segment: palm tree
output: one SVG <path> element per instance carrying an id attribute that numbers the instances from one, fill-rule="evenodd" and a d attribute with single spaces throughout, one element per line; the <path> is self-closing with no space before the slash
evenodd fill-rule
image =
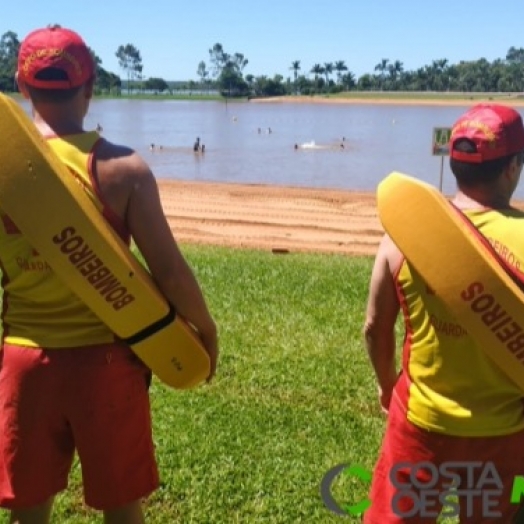
<path id="1" fill-rule="evenodd" d="M 435 70 L 440 72 L 444 72 L 447 67 L 448 61 L 448 59 L 441 59 L 437 60 L 433 60 L 432 65 L 432 66 Z"/>
<path id="2" fill-rule="evenodd" d="M 434 60 L 430 66 L 427 66 L 428 75 L 430 79 L 430 85 L 431 89 L 439 91 L 449 88 L 449 80 L 447 71 L 449 66 L 447 66 L 448 60 L 446 59 L 440 59 L 438 60 Z"/>
<path id="3" fill-rule="evenodd" d="M 392 79 L 396 80 L 399 75 L 403 72 L 403 63 L 398 60 L 395 61 L 395 62 L 389 65 L 388 70 Z"/>
<path id="4" fill-rule="evenodd" d="M 347 73 L 341 76 L 341 80 L 340 81 L 343 86 L 348 90 L 350 90 L 355 87 L 356 83 L 354 74 L 352 72 L 348 71 Z"/>
<path id="5" fill-rule="evenodd" d="M 299 60 L 295 60 L 297 61 L 293 61 L 291 66 L 290 69 L 293 70 L 294 74 L 294 79 L 295 93 L 297 93 L 297 83 L 298 73 L 300 70 L 301 69 Z"/>
<path id="6" fill-rule="evenodd" d="M 388 68 L 389 59 L 382 59 L 380 63 L 376 65 L 374 69 L 375 71 L 379 71 L 380 75 L 381 83 L 381 90 L 382 88 L 383 90 L 385 73 Z"/>
<path id="7" fill-rule="evenodd" d="M 324 72 L 326 79 L 326 85 L 329 86 L 329 76 L 333 71 L 333 64 L 330 62 L 326 63 L 324 63 Z"/>
<path id="8" fill-rule="evenodd" d="M 344 71 L 348 71 L 348 67 L 346 65 L 344 61 L 340 60 L 341 61 L 336 61 L 334 65 L 334 69 L 337 73 L 337 80 L 340 84 L 341 82 L 342 74 Z"/>
<path id="9" fill-rule="evenodd" d="M 324 70 L 322 66 L 321 65 L 317 63 L 316 65 L 315 63 L 310 72 L 314 74 L 315 76 L 315 82 L 318 78 L 318 76 L 322 74 Z"/>
<path id="10" fill-rule="evenodd" d="M 393 63 L 389 63 L 388 70 L 390 76 L 391 84 L 389 88 L 391 90 L 399 90 L 401 83 L 399 80 L 403 71 L 403 63 L 397 60 Z"/>

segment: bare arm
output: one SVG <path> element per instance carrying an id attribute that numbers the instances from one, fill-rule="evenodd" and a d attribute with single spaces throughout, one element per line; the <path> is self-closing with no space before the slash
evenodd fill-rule
<path id="1" fill-rule="evenodd" d="M 393 261 L 400 260 L 400 255 L 389 237 L 385 236 L 380 245 L 375 260 L 370 283 L 364 331 L 365 342 L 369 357 L 377 379 L 381 406 L 384 411 L 388 411 L 393 389 L 397 379 L 397 373 L 395 359 L 395 323 L 400 308 L 394 282 L 392 265 Z"/>
<path id="2" fill-rule="evenodd" d="M 126 213 L 126 222 L 130 232 L 138 248 L 142 254 L 159 289 L 180 315 L 190 322 L 197 330 L 210 357 L 211 363 L 211 371 L 208 381 L 212 378 L 216 370 L 218 351 L 217 331 L 215 323 L 209 311 L 201 289 L 192 270 L 183 256 L 172 233 L 162 208 L 156 179 L 145 163 L 140 158 L 134 157 L 133 161 L 135 165 L 132 187 L 130 189 Z"/>

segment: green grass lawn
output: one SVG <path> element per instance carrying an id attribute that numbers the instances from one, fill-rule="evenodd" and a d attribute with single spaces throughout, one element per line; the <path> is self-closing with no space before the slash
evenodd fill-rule
<path id="1" fill-rule="evenodd" d="M 186 248 L 186 252 L 203 286 L 220 328 L 221 356 L 219 372 L 214 385 L 185 393 L 170 391 L 156 383 L 152 391 L 153 406 L 162 488 L 146 505 L 151 522 L 166 522 L 179 517 L 183 523 L 256 523 L 338 522 L 340 517 L 333 516 L 325 509 L 319 494 L 319 483 L 327 469 L 341 462 L 355 462 L 371 468 L 377 452 L 384 421 L 377 407 L 371 371 L 365 357 L 361 333 L 371 260 L 332 256 L 292 255 L 278 256 L 263 252 L 205 248 Z M 342 495 L 343 502 L 365 497 L 367 485 L 357 486 Z"/>
<path id="2" fill-rule="evenodd" d="M 341 518 L 329 512 L 321 500 L 319 486 L 324 474 L 335 465 L 346 462 L 373 469 L 385 422 L 378 408 L 373 377 L 361 336 L 369 276 L 372 262 L 370 258 L 295 254 L 279 255 L 263 252 L 204 247 L 184 246 L 184 250 L 202 285 L 220 329 L 221 360 L 215 383 L 190 391 L 173 391 L 154 379 L 151 391 L 155 438 L 162 486 L 145 504 L 148 522 L 162 524 L 174 522 L 206 524 L 261 523 L 295 524 L 299 522 L 327 524 L 341 522 Z M 57 498 L 53 522 L 76 524 L 100 522 L 96 514 L 82 504 L 79 464 L 75 463 L 69 490 Z M 366 497 L 368 487 L 365 483 L 345 477 L 334 483 L 333 492 L 338 502 L 349 505 Z M 356 518 L 343 521 L 359 522 Z"/>

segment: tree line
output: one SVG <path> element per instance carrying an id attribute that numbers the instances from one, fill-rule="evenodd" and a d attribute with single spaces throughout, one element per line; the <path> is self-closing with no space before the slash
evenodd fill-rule
<path id="1" fill-rule="evenodd" d="M 446 59 L 439 59 L 415 70 L 405 70 L 402 61 L 383 58 L 372 71 L 357 78 L 349 69 L 344 60 L 313 64 L 310 69 L 303 69 L 301 60 L 292 61 L 289 68 L 290 76 L 276 74 L 272 77 L 243 73 L 249 61 L 241 52 L 227 53 L 221 43 L 216 43 L 208 52 L 208 62 L 201 60 L 196 69 L 197 80 L 172 82 L 156 77 L 144 78 L 141 52 L 132 44 L 119 45 L 115 53 L 125 80 L 115 73 L 102 68 L 102 60 L 90 49 L 96 65 L 96 76 L 95 93 L 100 94 L 120 94 L 123 88 L 137 92 L 172 93 L 177 90 L 208 92 L 218 92 L 226 97 L 280 96 L 293 94 L 308 95 L 349 91 L 425 91 L 444 92 L 449 91 L 466 92 L 524 92 L 524 48 L 510 47 L 504 59 L 500 58 L 490 62 L 484 58 L 452 64 Z M 20 43 L 16 32 L 8 31 L 0 37 L 0 92 L 16 91 L 14 77 Z"/>

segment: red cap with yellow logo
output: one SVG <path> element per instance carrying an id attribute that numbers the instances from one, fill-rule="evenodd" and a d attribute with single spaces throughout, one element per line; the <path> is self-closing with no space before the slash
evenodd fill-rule
<path id="1" fill-rule="evenodd" d="M 492 160 L 524 151 L 524 128 L 521 115 L 515 110 L 507 106 L 496 104 L 478 104 L 461 116 L 453 126 L 450 141 L 450 157 L 463 162 L 476 163 Z M 476 145 L 476 152 L 466 152 L 457 150 L 454 145 L 461 139 L 467 139 Z"/>
<path id="2" fill-rule="evenodd" d="M 25 38 L 21 44 L 18 57 L 18 77 L 31 86 L 43 89 L 67 89 L 77 87 L 83 84 L 93 77 L 95 72 L 94 60 L 90 51 L 81 37 L 73 31 L 56 25 L 33 31 Z"/>

